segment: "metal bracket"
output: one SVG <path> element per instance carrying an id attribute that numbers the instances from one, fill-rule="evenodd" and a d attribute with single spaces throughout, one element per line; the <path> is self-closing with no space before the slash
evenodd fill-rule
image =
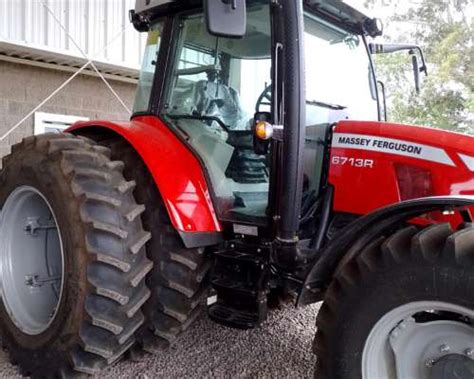
<path id="1" fill-rule="evenodd" d="M 41 224 L 39 221 L 39 217 L 27 217 L 27 222 L 24 228 L 24 231 L 33 236 L 36 236 L 36 232 L 37 230 L 56 229 L 56 225 L 52 222 L 45 224 Z"/>
<path id="2" fill-rule="evenodd" d="M 25 285 L 35 288 L 39 288 L 48 283 L 59 281 L 61 280 L 61 276 L 55 276 L 44 278 L 40 278 L 39 275 L 26 275 L 25 278 Z"/>

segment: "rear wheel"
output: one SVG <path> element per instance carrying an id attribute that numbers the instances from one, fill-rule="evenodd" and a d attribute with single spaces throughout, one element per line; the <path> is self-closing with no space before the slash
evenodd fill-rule
<path id="1" fill-rule="evenodd" d="M 146 209 L 141 216 L 145 228 L 151 232 L 151 238 L 147 244 L 147 257 L 154 262 L 154 266 L 147 278 L 147 284 L 151 291 L 151 296 L 143 310 L 148 321 L 138 337 L 145 350 L 152 353 L 160 349 L 169 347 L 199 316 L 202 312 L 209 285 L 208 274 L 211 264 L 210 259 L 205 252 L 205 248 L 186 248 L 177 232 L 172 225 L 158 189 L 153 178 L 145 165 L 134 149 L 126 142 L 120 139 L 112 139 L 100 142 L 111 149 L 113 158 L 125 162 L 124 176 L 129 180 L 135 181 L 137 185 L 134 191 L 134 195 L 137 201 L 145 205 Z"/>
<path id="2" fill-rule="evenodd" d="M 126 181 L 121 172 L 124 163 L 109 161 L 109 150 L 90 141 L 65 134 L 55 134 L 28 138 L 12 148 L 12 154 L 4 158 L 0 179 L 0 277 L 2 292 L 0 304 L 0 326 L 1 340 L 8 349 L 13 362 L 19 365 L 24 375 L 47 377 L 66 375 L 74 370 L 91 374 L 119 359 L 135 342 L 134 332 L 145 322 L 141 307 L 150 295 L 144 279 L 153 264 L 146 258 L 143 240 L 146 236 L 139 217 L 144 207 L 136 204 L 132 194 L 134 183 Z"/>
<path id="3" fill-rule="evenodd" d="M 474 231 L 471 227 L 455 232 L 446 224 L 433 226 L 420 230 L 414 227 L 405 228 L 386 238 L 381 238 L 368 245 L 358 258 L 346 264 L 337 274 L 327 293 L 317 321 L 318 329 L 314 344 L 314 350 L 317 355 L 316 378 L 412 378 L 429 379 L 453 377 L 466 379 L 474 376 Z"/>

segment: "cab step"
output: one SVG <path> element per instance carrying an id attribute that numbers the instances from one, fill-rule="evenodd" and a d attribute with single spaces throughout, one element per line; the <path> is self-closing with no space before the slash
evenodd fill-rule
<path id="1" fill-rule="evenodd" d="M 223 250 L 215 253 L 215 264 L 211 276 L 211 285 L 216 294 L 208 307 L 208 314 L 211 319 L 216 322 L 232 328 L 245 329 L 253 328 L 267 319 L 267 302 L 269 274 L 261 248 L 255 250 L 255 254 L 247 250 L 243 253 L 234 247 L 228 250 Z"/>

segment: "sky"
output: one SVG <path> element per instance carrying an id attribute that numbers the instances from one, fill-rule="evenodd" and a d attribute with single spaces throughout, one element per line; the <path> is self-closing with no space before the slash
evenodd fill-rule
<path id="1" fill-rule="evenodd" d="M 421 0 L 378 0 L 376 3 L 380 5 L 369 10 L 364 6 L 365 0 L 343 0 L 344 2 L 357 9 L 366 15 L 379 18 L 383 21 L 389 18 L 395 10 L 399 13 L 403 13 L 411 7 L 416 7 L 416 5 L 421 3 Z M 385 34 L 403 35 L 405 31 L 410 30 L 414 25 L 407 22 L 400 21 L 398 22 L 392 20 L 389 26 L 386 22 L 384 22 L 385 28 Z M 474 1 L 471 1 L 469 5 L 465 8 L 463 13 L 469 18 L 474 19 Z M 377 37 L 377 41 L 384 42 L 384 37 Z M 451 0 L 445 0 L 448 2 Z"/>
<path id="2" fill-rule="evenodd" d="M 369 11 L 364 5 L 365 0 L 344 0 L 344 2 L 359 10 L 368 15 L 376 17 L 383 19 L 389 16 L 395 6 L 401 11 L 420 3 L 420 0 L 380 0 L 378 1 L 381 5 L 372 10 Z M 467 8 L 465 12 L 468 17 L 474 17 L 474 0 Z"/>

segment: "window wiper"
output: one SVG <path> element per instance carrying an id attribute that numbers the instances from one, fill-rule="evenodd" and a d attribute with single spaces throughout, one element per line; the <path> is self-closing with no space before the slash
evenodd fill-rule
<path id="1" fill-rule="evenodd" d="M 190 119 L 204 121 L 213 121 L 217 122 L 220 127 L 225 131 L 227 132 L 231 132 L 231 130 L 222 120 L 217 117 L 213 116 L 202 115 L 182 114 L 171 114 L 167 113 L 166 116 L 172 119 L 178 120 L 181 119 Z"/>
<path id="2" fill-rule="evenodd" d="M 347 108 L 347 106 L 343 106 L 338 104 L 333 104 L 319 101 L 313 100 L 306 100 L 306 104 L 313 105 L 317 106 L 334 110 L 343 110 Z"/>

